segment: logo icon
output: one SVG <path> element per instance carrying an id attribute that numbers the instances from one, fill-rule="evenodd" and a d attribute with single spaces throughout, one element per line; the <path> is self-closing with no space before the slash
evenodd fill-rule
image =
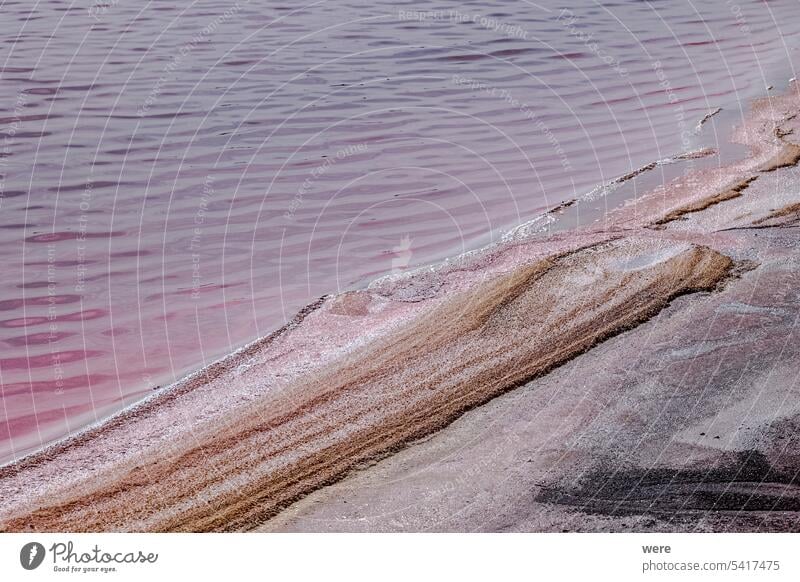
<path id="1" fill-rule="evenodd" d="M 23 546 L 20 552 L 20 562 L 23 568 L 27 570 L 33 570 L 40 566 L 45 557 L 45 549 L 43 545 L 37 542 L 30 542 Z"/>

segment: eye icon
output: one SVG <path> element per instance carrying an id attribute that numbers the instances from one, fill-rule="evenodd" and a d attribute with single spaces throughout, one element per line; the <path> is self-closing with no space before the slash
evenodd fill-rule
<path id="1" fill-rule="evenodd" d="M 43 545 L 37 542 L 30 542 L 23 546 L 20 552 L 20 562 L 23 568 L 27 570 L 33 570 L 40 566 L 45 557 L 45 549 Z"/>

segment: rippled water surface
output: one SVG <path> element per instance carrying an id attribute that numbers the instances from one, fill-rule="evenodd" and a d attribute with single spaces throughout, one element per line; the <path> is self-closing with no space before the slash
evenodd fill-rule
<path id="1" fill-rule="evenodd" d="M 322 1 L 307 5 L 271 2 L 130 2 L 126 0 L 59 2 L 0 3 L 0 174 L 0 254 L 4 275 L 0 283 L 0 385 L 0 463 L 9 461 L 99 419 L 254 338 L 273 331 L 313 298 L 480 246 L 560 202 L 578 197 L 613 177 L 696 146 L 695 123 L 716 106 L 735 113 L 746 99 L 786 83 L 800 28 L 800 7 L 793 1 L 577 3 L 564 13 L 562 5 L 518 1 L 401 3 Z M 725 128 L 717 123 L 710 128 L 711 140 L 726 138 Z"/>

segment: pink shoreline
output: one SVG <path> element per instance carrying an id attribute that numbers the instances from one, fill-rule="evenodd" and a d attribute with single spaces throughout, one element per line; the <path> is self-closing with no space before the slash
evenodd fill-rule
<path id="1" fill-rule="evenodd" d="M 0 522 L 36 499 L 44 499 L 56 492 L 90 481 L 98 471 L 148 458 L 177 437 L 208 432 L 246 412 L 255 401 L 273 393 L 290 400 L 301 378 L 334 362 L 447 302 L 453 295 L 537 261 L 626 236 L 631 230 L 651 239 L 709 243 L 709 238 L 724 236 L 714 232 L 666 228 L 657 222 L 669 213 L 688 216 L 699 212 L 691 209 L 749 176 L 791 164 L 795 146 L 773 131 L 773 125 L 787 132 L 800 127 L 794 111 L 799 109 L 796 84 L 784 96 L 757 100 L 749 124 L 734 131 L 734 141 L 749 146 L 752 156 L 723 168 L 701 170 L 648 194 L 608 215 L 607 228 L 508 242 L 411 275 L 380 279 L 367 289 L 319 299 L 302 310 L 291 323 L 267 337 L 258 340 L 159 393 L 111 417 L 108 421 L 35 453 L 18 462 L 0 468 Z M 733 218 L 731 226 L 752 222 L 752 218 Z M 760 207 L 762 217 L 769 215 L 770 209 Z"/>

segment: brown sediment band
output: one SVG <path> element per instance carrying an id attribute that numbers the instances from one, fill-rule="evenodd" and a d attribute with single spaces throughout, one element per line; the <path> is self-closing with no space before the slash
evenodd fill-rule
<path id="1" fill-rule="evenodd" d="M 800 220 L 800 203 L 795 203 L 773 211 L 768 215 L 753 222 L 754 225 L 767 225 L 768 222 L 770 226 L 780 226 Z"/>
<path id="2" fill-rule="evenodd" d="M 763 172 L 770 172 L 781 168 L 795 166 L 800 160 L 800 145 L 788 142 L 782 140 L 784 145 L 772 158 L 758 169 Z"/>
<path id="3" fill-rule="evenodd" d="M 703 211 L 716 204 L 740 197 L 742 193 L 751 183 L 757 179 L 757 176 L 752 176 L 738 182 L 733 186 L 709 196 L 668 212 L 665 216 L 655 221 L 654 225 L 662 225 L 679 219 L 689 214 Z"/>
<path id="4" fill-rule="evenodd" d="M 464 412 L 553 369 L 604 340 L 654 316 L 675 297 L 689 292 L 714 289 L 731 271 L 732 260 L 712 249 L 684 243 L 631 238 L 618 240 L 535 261 L 449 298 L 430 312 L 349 355 L 344 361 L 310 375 L 295 389 L 267 396 L 222 426 L 186 435 L 158 453 L 102 471 L 90 482 L 82 482 L 2 517 L 0 528 L 5 531 L 98 531 L 102 530 L 205 531 L 250 529 L 310 492 L 338 480 L 356 467 L 396 450 L 447 425 Z"/>

